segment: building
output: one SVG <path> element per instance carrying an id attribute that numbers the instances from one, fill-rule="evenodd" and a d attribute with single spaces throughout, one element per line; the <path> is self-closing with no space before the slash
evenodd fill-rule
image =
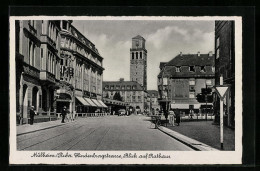
<path id="1" fill-rule="evenodd" d="M 216 56 L 215 57 L 216 75 L 215 80 L 216 78 L 216 85 L 220 85 L 220 77 L 222 74 L 223 78 L 223 84 L 226 85 L 230 85 L 230 89 L 228 91 L 224 100 L 224 124 L 228 126 L 233 127 L 235 126 L 235 71 L 235 30 L 234 21 L 215 21 L 215 52 Z M 216 116 L 219 112 L 219 99 L 216 95 L 215 102 L 215 106 Z"/>
<path id="2" fill-rule="evenodd" d="M 160 110 L 160 106 L 158 100 L 159 95 L 158 97 L 158 91 L 156 90 L 147 90 L 147 92 L 149 96 L 150 102 L 151 102 L 150 105 L 150 111 L 155 110 Z"/>
<path id="3" fill-rule="evenodd" d="M 104 69 L 102 65 L 103 59 L 96 48 L 94 44 L 78 31 L 72 24 L 72 20 L 55 21 L 57 20 L 17 20 L 15 23 L 16 54 L 15 58 L 16 62 L 16 99 L 17 123 L 28 123 L 29 119 L 29 107 L 34 106 L 37 113 L 35 118 L 35 122 L 49 121 L 57 118 L 63 107 L 66 105 L 70 112 L 86 113 L 100 111 L 107 107 L 102 101 L 102 89 L 103 71 Z"/>
<path id="4" fill-rule="evenodd" d="M 29 117 L 28 111 L 30 106 L 34 106 L 38 115 L 35 119 L 35 122 L 49 120 L 51 117 L 56 118 L 55 112 L 54 93 L 58 86 L 60 75 L 59 70 L 60 72 L 60 47 L 59 45 L 60 37 L 59 33 L 60 29 L 58 21 L 28 20 L 15 20 L 16 46 L 16 75 L 17 113 L 18 123 L 28 123 Z"/>
<path id="5" fill-rule="evenodd" d="M 128 108 L 134 112 L 141 113 L 139 112 L 144 112 L 147 108 L 147 93 L 144 89 L 138 82 L 134 81 L 124 81 L 124 79 L 122 78 L 118 81 L 104 81 L 103 84 L 103 97 L 107 99 L 114 99 L 114 95 L 117 93 L 120 93 L 120 95 L 122 98 L 122 102 L 126 102 L 128 104 L 127 107 Z"/>
<path id="6" fill-rule="evenodd" d="M 61 32 L 60 30 L 61 39 L 60 44 L 61 46 L 61 50 L 60 54 L 61 60 L 60 64 L 61 68 L 60 77 L 60 83 L 59 88 L 57 91 L 57 113 L 60 113 L 62 108 L 65 106 L 70 109 L 70 112 L 76 110 L 77 113 L 90 113 L 100 111 L 107 106 L 102 102 L 102 94 L 103 66 L 103 57 L 99 53 L 97 49 L 93 43 L 89 40 L 72 25 L 72 21 L 68 20 L 67 21 L 63 20 L 60 23 Z"/>
<path id="7" fill-rule="evenodd" d="M 196 99 L 196 95 L 201 92 L 202 88 L 210 87 L 214 86 L 215 82 L 215 71 L 214 56 L 211 51 L 209 54 L 200 54 L 199 52 L 196 54 L 183 54 L 181 53 L 168 62 L 164 62 L 160 64 L 160 72 L 158 76 L 158 82 L 159 102 L 161 106 L 164 111 L 170 108 L 176 109 L 177 108 L 188 115 L 190 108 L 194 109 L 197 113 L 201 111 L 205 104 L 199 103 Z M 212 106 L 212 104 L 207 104 L 207 107 Z"/>
<path id="8" fill-rule="evenodd" d="M 132 48 L 130 48 L 130 80 L 138 82 L 140 85 L 144 87 L 144 90 L 147 90 L 147 51 L 145 48 L 145 39 L 139 35 L 133 38 L 132 39 Z"/>

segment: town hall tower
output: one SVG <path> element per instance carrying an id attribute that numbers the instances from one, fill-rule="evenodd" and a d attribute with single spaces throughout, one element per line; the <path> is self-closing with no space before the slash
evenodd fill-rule
<path id="1" fill-rule="evenodd" d="M 141 86 L 143 86 L 146 91 L 147 89 L 147 51 L 145 48 L 145 39 L 139 35 L 133 38 L 132 39 L 132 47 L 130 50 L 130 81 L 134 81 L 138 82 Z"/>

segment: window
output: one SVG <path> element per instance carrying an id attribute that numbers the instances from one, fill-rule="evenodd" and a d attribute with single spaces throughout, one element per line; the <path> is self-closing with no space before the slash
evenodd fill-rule
<path id="1" fill-rule="evenodd" d="M 215 72 L 215 68 L 216 67 L 212 66 L 212 72 Z"/>
<path id="2" fill-rule="evenodd" d="M 168 79 L 167 78 L 163 78 L 163 85 L 168 85 Z"/>
<path id="3" fill-rule="evenodd" d="M 124 90 L 125 88 L 125 86 L 122 86 L 121 89 Z"/>
<path id="4" fill-rule="evenodd" d="M 142 52 L 140 52 L 140 59 L 142 59 Z"/>
<path id="5" fill-rule="evenodd" d="M 189 69 L 190 72 L 195 72 L 195 67 L 194 66 L 190 66 Z"/>
<path id="6" fill-rule="evenodd" d="M 136 59 L 138 59 L 138 52 L 136 52 Z"/>
<path id="7" fill-rule="evenodd" d="M 65 30 L 67 29 L 67 24 L 64 20 L 62 23 L 62 29 L 66 29 Z"/>
<path id="8" fill-rule="evenodd" d="M 127 86 L 127 89 L 130 90 L 132 88 L 129 86 Z"/>
<path id="9" fill-rule="evenodd" d="M 206 72 L 206 70 L 205 66 L 201 66 L 201 71 L 199 72 Z"/>
<path id="10" fill-rule="evenodd" d="M 114 86 L 110 86 L 110 89 L 114 89 Z"/>
<path id="11" fill-rule="evenodd" d="M 136 86 L 132 86 L 132 89 L 136 89 Z"/>
<path id="12" fill-rule="evenodd" d="M 121 88 L 120 87 L 118 84 L 116 87 L 117 90 Z"/>
<path id="13" fill-rule="evenodd" d="M 134 52 L 132 52 L 132 59 L 134 59 Z"/>
<path id="14" fill-rule="evenodd" d="M 182 68 L 180 66 L 176 66 L 176 72 L 180 72 L 180 68 Z"/>
<path id="15" fill-rule="evenodd" d="M 189 85 L 195 85 L 195 80 L 189 80 Z"/>
<path id="16" fill-rule="evenodd" d="M 195 98 L 195 92 L 189 92 L 189 98 Z"/>
<path id="17" fill-rule="evenodd" d="M 206 80 L 206 85 L 212 85 L 212 81 L 210 80 Z"/>

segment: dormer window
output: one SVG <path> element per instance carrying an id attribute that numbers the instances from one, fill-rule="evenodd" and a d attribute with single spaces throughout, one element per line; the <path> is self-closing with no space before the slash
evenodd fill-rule
<path id="1" fill-rule="evenodd" d="M 180 72 L 181 67 L 180 66 L 176 66 L 176 72 Z"/>
<path id="2" fill-rule="evenodd" d="M 201 72 L 206 72 L 206 70 L 205 66 L 201 66 Z"/>
<path id="3" fill-rule="evenodd" d="M 190 72 L 195 72 L 195 67 L 194 66 L 190 66 L 189 69 Z"/>

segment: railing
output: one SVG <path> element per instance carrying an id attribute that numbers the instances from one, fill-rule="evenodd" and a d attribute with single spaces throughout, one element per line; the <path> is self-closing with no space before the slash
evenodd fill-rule
<path id="1" fill-rule="evenodd" d="M 102 117 L 110 115 L 109 113 L 76 113 L 75 116 L 75 118 L 82 117 Z M 59 119 L 61 117 L 61 113 L 56 113 L 56 115 Z"/>
<path id="2" fill-rule="evenodd" d="M 25 74 L 29 75 L 35 78 L 39 78 L 40 76 L 40 71 L 36 68 L 24 62 L 23 65 L 23 69 Z"/>
<path id="3" fill-rule="evenodd" d="M 49 81 L 55 83 L 55 75 L 47 71 L 41 71 L 40 74 L 40 79 L 43 80 Z"/>

